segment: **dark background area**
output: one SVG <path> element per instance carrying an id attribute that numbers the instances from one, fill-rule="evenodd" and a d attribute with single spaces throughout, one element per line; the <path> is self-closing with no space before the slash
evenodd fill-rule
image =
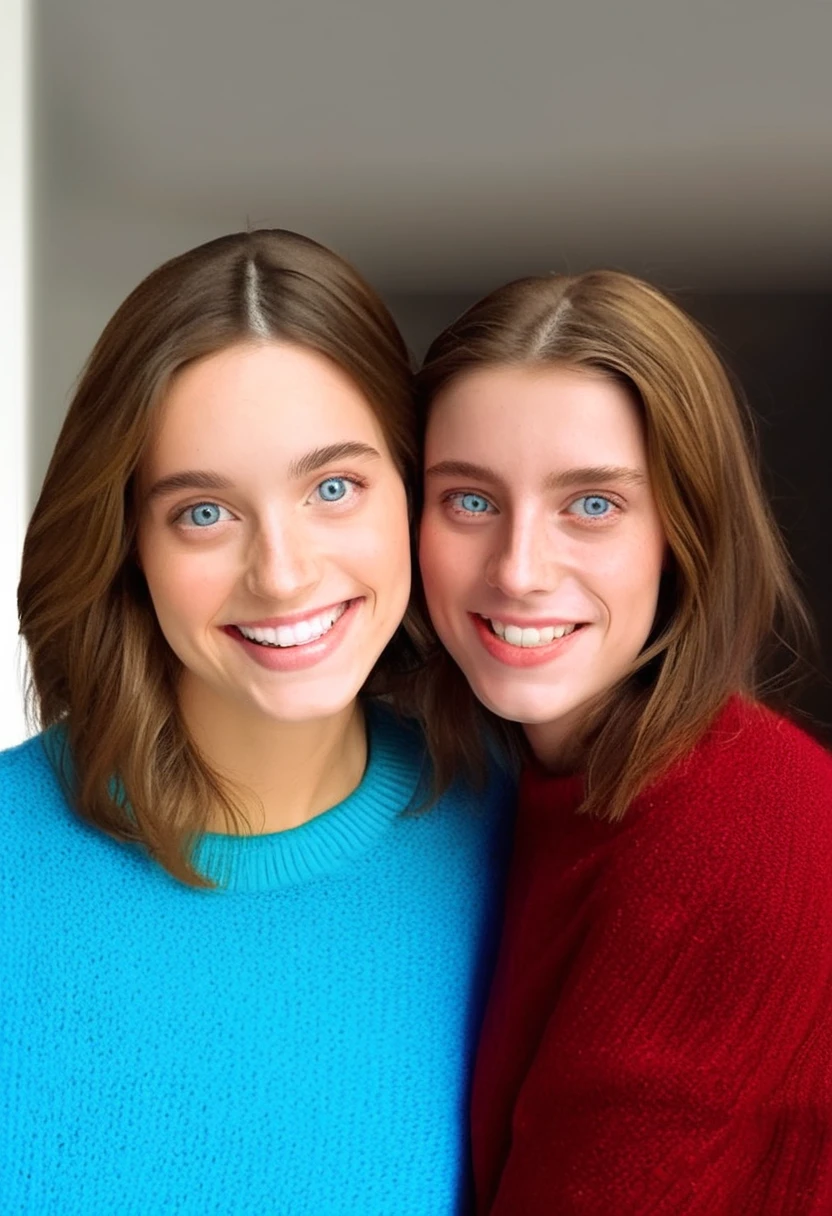
<path id="1" fill-rule="evenodd" d="M 766 485 L 818 629 L 820 649 L 815 677 L 797 692 L 796 703 L 812 716 L 824 738 L 832 742 L 832 688 L 829 659 L 832 649 L 832 551 L 829 532 L 830 458 L 832 451 L 832 420 L 829 390 L 829 346 L 832 333 L 832 295 L 696 295 L 686 298 L 687 308 L 710 330 L 726 363 L 739 379 L 756 420 Z"/>

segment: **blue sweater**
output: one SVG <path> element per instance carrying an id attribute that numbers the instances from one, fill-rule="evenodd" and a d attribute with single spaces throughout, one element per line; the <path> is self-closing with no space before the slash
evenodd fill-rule
<path id="1" fill-rule="evenodd" d="M 510 790 L 499 782 L 477 797 L 458 786 L 430 811 L 401 815 L 417 788 L 424 755 L 421 740 L 378 708 L 371 714 L 369 761 L 362 785 L 342 803 L 296 829 L 251 838 L 206 834 L 196 852 L 200 869 L 223 882 L 222 890 L 201 891 L 179 884 L 135 846 L 123 845 L 78 820 L 62 796 L 40 736 L 0 756 L 0 811 L 6 851 L 0 883 L 0 1211 L 38 1216 L 153 1216 L 157 1213 L 430 1216 L 464 1210 L 468 1183 L 467 1108 L 471 1061 L 490 966 L 506 856 Z"/>

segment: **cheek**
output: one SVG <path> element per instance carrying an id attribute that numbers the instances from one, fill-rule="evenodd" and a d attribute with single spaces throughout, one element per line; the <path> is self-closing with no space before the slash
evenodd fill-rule
<path id="1" fill-rule="evenodd" d="M 624 618 L 618 622 L 621 627 L 639 631 L 651 625 L 655 612 L 663 566 L 664 544 L 646 540 L 610 559 L 599 576 L 610 591 L 610 606 L 614 613 L 617 605 Z"/>
<path id="2" fill-rule="evenodd" d="M 403 490 L 385 499 L 385 504 L 362 521 L 361 526 L 345 528 L 337 538 L 337 544 L 333 551 L 335 562 L 348 567 L 356 579 L 369 585 L 377 592 L 402 596 L 406 599 L 409 594 L 411 569 L 410 530 L 406 498 Z"/>
<path id="3" fill-rule="evenodd" d="M 403 563 L 410 564 L 411 550 L 410 522 L 406 500 L 402 494 L 402 498 L 394 501 L 388 510 L 381 514 L 372 533 L 375 549 L 380 560 L 389 560 L 399 565 Z"/>
<path id="4" fill-rule="evenodd" d="M 450 622 L 467 603 L 470 598 L 468 590 L 475 579 L 470 572 L 471 558 L 464 545 L 455 544 L 454 539 L 446 530 L 423 523 L 420 533 L 419 558 L 425 597 L 429 613 L 441 636 L 446 637 Z"/>
<path id="5" fill-rule="evenodd" d="M 410 597 L 412 576 L 409 520 L 405 509 L 398 520 L 387 517 L 374 532 L 373 539 L 361 558 L 361 570 L 355 571 L 372 591 L 376 612 L 382 628 L 398 625 L 405 615 Z"/>
<path id="6" fill-rule="evenodd" d="M 425 578 L 432 578 L 435 572 L 441 568 L 443 560 L 447 558 L 448 552 L 451 547 L 450 538 L 443 536 L 444 529 L 437 522 L 435 518 L 430 512 L 426 511 L 420 523 L 418 538 L 418 548 L 420 567 Z"/>
<path id="7" fill-rule="evenodd" d="M 442 551 L 441 545 L 437 543 L 437 533 L 427 518 L 423 518 L 420 525 L 418 540 L 418 556 L 421 575 L 426 596 L 430 605 L 435 596 L 437 587 L 442 585 L 443 580 L 440 562 Z"/>
<path id="8" fill-rule="evenodd" d="M 361 568 L 356 568 L 356 573 L 370 585 L 378 596 L 406 604 L 410 594 L 411 578 L 411 562 L 409 530 L 405 519 L 405 528 L 386 529 L 386 533 L 377 533 L 369 544 L 356 556 Z"/>
<path id="9" fill-rule="evenodd" d="M 476 580 L 481 572 L 482 562 L 477 538 L 470 533 L 462 537 L 427 516 L 422 521 L 419 538 L 419 561 L 426 592 L 431 597 L 447 600 Z"/>
<path id="10" fill-rule="evenodd" d="M 166 544 L 151 536 L 139 541 L 138 550 L 141 566 L 157 615 L 168 627 L 210 619 L 225 600 L 234 582 L 234 570 L 228 554 L 216 550 L 211 552 L 183 552 L 181 547 Z"/>

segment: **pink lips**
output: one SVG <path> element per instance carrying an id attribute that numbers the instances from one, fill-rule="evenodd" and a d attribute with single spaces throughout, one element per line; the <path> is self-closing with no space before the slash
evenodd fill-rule
<path id="1" fill-rule="evenodd" d="M 244 649 L 245 653 L 260 666 L 268 670 L 278 672 L 293 672 L 312 667 L 326 660 L 341 644 L 364 599 L 350 600 L 345 611 L 325 634 L 316 640 L 292 647 L 275 647 L 253 642 L 243 636 L 235 626 L 225 626 L 223 632 Z M 309 617 L 309 611 L 257 623 L 253 627 L 268 628 L 299 621 Z"/>
<path id="2" fill-rule="evenodd" d="M 486 651 L 496 660 L 512 667 L 521 668 L 535 667 L 551 661 L 562 654 L 571 647 L 582 632 L 582 626 L 578 626 L 570 633 L 549 643 L 533 647 L 520 647 L 509 644 L 495 634 L 485 619 L 476 613 L 469 613 L 478 637 Z M 523 622 L 524 626 L 533 627 L 556 623 L 550 620 L 538 622 Z"/>

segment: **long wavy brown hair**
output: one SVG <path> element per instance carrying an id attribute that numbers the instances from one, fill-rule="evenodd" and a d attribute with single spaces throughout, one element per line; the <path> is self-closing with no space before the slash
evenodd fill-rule
<path id="1" fill-rule="evenodd" d="M 643 786 L 696 742 L 730 695 L 770 696 L 796 652 L 813 645 L 813 632 L 782 541 L 762 489 L 751 420 L 713 348 L 699 327 L 663 293 L 643 281 L 617 272 L 597 271 L 575 276 L 534 277 L 508 283 L 474 305 L 432 342 L 417 378 L 417 395 L 424 429 L 432 403 L 459 377 L 485 367 L 577 367 L 605 375 L 626 387 L 639 406 L 645 426 L 650 478 L 671 556 L 660 590 L 659 607 L 651 636 L 627 677 L 590 711 L 576 747 L 587 782 L 583 811 L 617 821 Z M 424 715 L 440 776 L 461 762 L 478 764 L 483 734 L 497 732 L 515 753 L 523 751 L 519 730 L 504 727 L 477 703 L 452 659 L 437 649 L 421 678 Z"/>
<path id="2" fill-rule="evenodd" d="M 39 727 L 63 725 L 57 767 L 71 801 L 82 816 L 118 839 L 140 842 L 178 880 L 206 885 L 189 861 L 192 843 L 213 807 L 239 830 L 242 818 L 233 795 L 191 743 L 177 709 L 176 687 L 181 665 L 161 634 L 135 554 L 134 478 L 170 381 L 185 365 L 238 343 L 275 340 L 297 344 L 328 357 L 353 379 L 376 415 L 407 488 L 415 486 L 418 450 L 409 355 L 398 329 L 379 297 L 344 260 L 311 240 L 287 231 L 263 230 L 224 236 L 171 260 L 149 275 L 128 297 L 105 328 L 81 376 L 61 432 L 25 540 L 18 600 L 21 630 L 31 663 L 30 712 Z M 387 691 L 416 658 L 421 627 L 411 612 L 376 664 L 366 691 Z"/>

